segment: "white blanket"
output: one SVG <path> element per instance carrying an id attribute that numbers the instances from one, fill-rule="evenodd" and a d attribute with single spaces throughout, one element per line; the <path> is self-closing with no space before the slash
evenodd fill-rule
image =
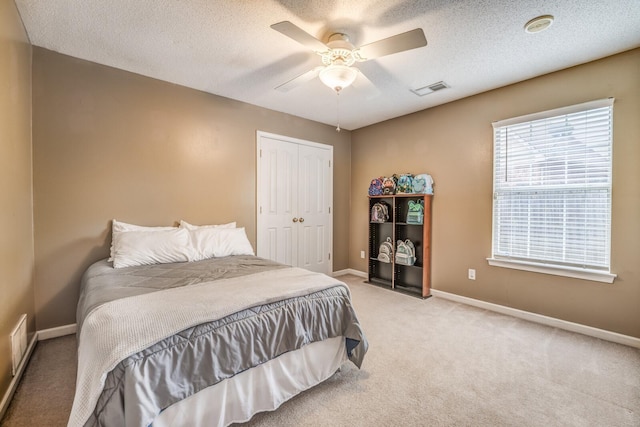
<path id="1" fill-rule="evenodd" d="M 246 308 L 307 294 L 338 285 L 343 283 L 328 276 L 297 268 L 289 268 L 268 271 L 245 276 L 160 291 L 113 301 L 95 308 L 85 319 L 79 338 L 78 361 L 78 375 L 76 383 L 76 392 L 68 426 L 83 426 L 94 409 L 105 382 L 107 374 L 121 361 L 159 341 L 195 325 L 219 319 Z"/>

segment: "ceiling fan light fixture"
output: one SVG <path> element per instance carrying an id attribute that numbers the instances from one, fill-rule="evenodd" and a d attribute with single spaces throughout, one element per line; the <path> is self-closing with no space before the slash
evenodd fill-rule
<path id="1" fill-rule="evenodd" d="M 320 80 L 327 86 L 337 92 L 339 92 L 343 89 L 351 85 L 356 79 L 358 72 L 355 68 L 340 64 L 333 64 L 326 67 L 320 71 L 319 76 Z"/>

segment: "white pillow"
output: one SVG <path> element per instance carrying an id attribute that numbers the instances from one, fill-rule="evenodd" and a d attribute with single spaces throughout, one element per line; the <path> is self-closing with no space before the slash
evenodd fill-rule
<path id="1" fill-rule="evenodd" d="M 112 241 L 110 251 L 110 256 L 108 261 L 113 261 L 114 253 L 113 242 L 113 238 L 116 234 L 120 232 L 139 231 L 149 231 L 172 230 L 178 228 L 172 226 L 166 227 L 157 227 L 141 226 L 118 221 L 114 219 L 112 221 Z"/>
<path id="2" fill-rule="evenodd" d="M 189 230 L 201 229 L 202 228 L 236 228 L 236 222 L 232 222 L 224 224 L 214 225 L 202 225 L 200 226 L 191 224 L 181 219 L 179 227 L 181 228 L 185 228 Z"/>
<path id="3" fill-rule="evenodd" d="M 190 242 L 190 238 L 188 230 L 175 228 L 168 230 L 142 231 L 115 232 L 112 240 L 114 253 L 113 260 L 114 268 L 118 268 L 161 263 L 186 262 L 191 260 L 193 252 Z"/>
<path id="4" fill-rule="evenodd" d="M 112 232 L 138 231 L 148 231 L 171 230 L 178 228 L 174 226 L 159 227 L 151 226 L 143 226 L 131 224 L 119 221 L 112 219 Z"/>
<path id="5" fill-rule="evenodd" d="M 248 239 L 244 228 L 205 227 L 189 231 L 191 238 L 191 242 L 193 249 L 193 256 L 192 261 L 198 261 L 215 257 L 224 257 L 232 255 L 254 255 L 254 251 Z"/>

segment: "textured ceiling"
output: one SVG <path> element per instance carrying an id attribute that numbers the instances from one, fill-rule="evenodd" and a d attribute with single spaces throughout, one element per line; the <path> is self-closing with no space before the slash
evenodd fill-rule
<path id="1" fill-rule="evenodd" d="M 15 0 L 32 43 L 50 50 L 335 126 L 338 116 L 337 95 L 316 79 L 284 93 L 273 88 L 321 64 L 320 57 L 299 44 L 270 28 L 271 24 L 288 20 L 324 42 L 332 32 L 348 33 L 353 44 L 359 46 L 419 27 L 423 28 L 428 46 L 357 64 L 371 83 L 360 77 L 340 94 L 339 111 L 341 128 L 354 129 L 627 50 L 640 46 L 640 0 L 349 0 L 59 0 Z M 537 34 L 527 34 L 522 27 L 534 16 L 552 14 L 556 20 L 548 30 Z M 441 81 L 451 87 L 419 98 L 409 90 Z"/>

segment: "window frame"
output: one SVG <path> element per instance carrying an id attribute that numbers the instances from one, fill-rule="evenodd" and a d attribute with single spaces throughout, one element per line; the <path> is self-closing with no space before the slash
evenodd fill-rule
<path id="1" fill-rule="evenodd" d="M 492 227 L 492 238 L 491 257 L 487 259 L 489 265 L 494 266 L 568 277 L 607 283 L 612 283 L 617 276 L 610 271 L 611 265 L 611 223 L 609 221 L 608 234 L 606 243 L 609 247 L 608 269 L 593 269 L 568 265 L 559 259 L 557 263 L 537 260 L 533 261 L 522 257 L 496 256 L 495 252 L 496 246 L 495 240 L 497 236 L 496 227 L 496 178 L 497 168 L 496 157 L 497 129 L 501 129 L 509 126 L 564 116 L 575 113 L 606 107 L 611 108 L 611 126 L 613 126 L 613 109 L 614 98 L 607 98 L 598 100 L 511 118 L 494 122 L 492 124 L 494 130 L 493 137 L 493 176 Z M 609 190 L 611 195 L 612 184 L 611 186 L 612 170 L 609 169 Z M 611 131 L 611 163 L 613 159 L 613 136 Z M 611 218 L 612 202 L 610 195 L 609 202 L 609 218 Z M 571 190 L 564 188 L 565 193 Z"/>

